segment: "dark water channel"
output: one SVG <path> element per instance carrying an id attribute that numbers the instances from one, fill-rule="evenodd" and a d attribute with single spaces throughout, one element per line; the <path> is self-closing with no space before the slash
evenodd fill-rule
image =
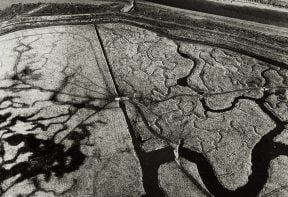
<path id="1" fill-rule="evenodd" d="M 244 6 L 240 6 L 229 4 L 223 4 L 209 1 L 205 0 L 168 0 L 170 1 L 164 0 L 145 0 L 147 1 L 159 4 L 180 8 L 190 10 L 197 11 L 224 16 L 229 17 L 235 18 L 267 24 L 285 27 L 288 27 L 288 12 L 277 10 L 273 10 L 265 8 L 261 8 Z"/>

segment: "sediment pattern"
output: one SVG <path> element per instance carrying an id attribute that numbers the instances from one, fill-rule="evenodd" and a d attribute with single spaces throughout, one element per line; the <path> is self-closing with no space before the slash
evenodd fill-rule
<path id="1" fill-rule="evenodd" d="M 287 101 L 288 71 L 285 67 L 265 62 L 254 57 L 245 55 L 225 49 L 186 41 L 176 41 L 146 29 L 122 23 L 110 23 L 98 25 L 53 26 L 20 31 L 4 35 L 0 38 L 0 181 L 1 195 L 6 196 L 173 196 L 254 196 L 285 195 L 287 175 L 283 172 L 288 153 L 287 140 Z"/>

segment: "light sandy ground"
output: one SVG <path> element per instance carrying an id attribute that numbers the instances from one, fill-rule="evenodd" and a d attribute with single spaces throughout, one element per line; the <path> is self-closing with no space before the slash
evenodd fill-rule
<path id="1" fill-rule="evenodd" d="M 82 165 L 76 168 L 73 172 L 62 176 L 61 180 L 56 176 L 51 176 L 50 180 L 43 178 L 43 172 L 34 176 L 40 184 L 40 188 L 58 193 L 67 192 L 66 196 L 83 196 L 87 197 L 98 196 L 141 196 L 144 192 L 142 185 L 140 163 L 135 153 L 124 116 L 120 108 L 114 103 L 105 100 L 112 92 L 112 80 L 106 68 L 106 64 L 95 29 L 94 25 L 80 25 L 76 26 L 55 26 L 24 30 L 4 35 L 0 39 L 0 137 L 0 144 L 5 143 L 3 139 L 4 125 L 8 124 L 9 120 L 3 122 L 1 118 L 3 113 L 8 110 L 12 117 L 17 118 L 21 114 L 25 116 L 36 112 L 47 124 L 45 129 L 27 131 L 30 123 L 18 122 L 14 125 L 15 135 L 28 135 L 43 142 L 50 141 L 54 145 L 65 148 L 66 152 L 77 146 L 68 138 L 85 124 L 87 136 L 82 144 L 77 136 L 78 152 L 73 156 L 69 156 L 67 164 L 69 166 L 75 156 L 75 161 L 81 161 L 82 155 L 86 155 Z M 7 197 L 15 197 L 21 194 L 30 194 L 36 192 L 34 196 L 45 197 L 52 195 L 41 193 L 40 189 L 28 179 L 16 182 L 27 171 L 33 168 L 23 169 L 15 176 L 10 173 L 7 178 L 0 178 L 0 196 Z M 4 165 L 10 172 L 16 169 L 24 163 L 30 161 L 34 154 L 28 150 L 20 153 L 18 148 L 26 147 L 25 142 L 17 146 L 11 146 L 7 142 L 4 148 L 5 156 L 0 155 L 0 172 Z M 30 88 L 16 92 L 2 89 L 7 85 L 17 83 L 9 78 L 13 75 L 21 76 L 24 69 L 29 72 L 19 78 L 19 83 Z M 91 94 L 91 109 L 76 109 L 70 104 L 74 102 L 88 104 L 87 99 Z M 61 87 L 60 104 L 53 105 L 49 97 Z M 18 98 L 18 110 L 13 110 L 13 107 L 9 107 L 14 101 L 3 103 L 3 99 L 12 97 Z M 54 166 L 59 165 L 58 161 L 51 160 Z M 60 113 L 68 119 L 57 117 Z M 20 102 L 29 108 L 21 108 Z M 60 132 L 56 131 L 62 127 L 66 127 Z M 30 103 L 35 102 L 36 109 Z M 55 142 L 48 140 L 55 137 Z M 15 162 L 9 162 L 13 157 Z M 52 155 L 57 155 L 54 150 Z M 108 105 L 105 109 L 101 107 Z M 42 166 L 47 165 L 46 161 Z M 66 106 L 66 101 L 70 103 Z M 44 144 L 42 148 L 47 148 Z M 61 156 L 61 160 L 66 156 Z M 13 180 L 9 179 L 10 175 Z"/>

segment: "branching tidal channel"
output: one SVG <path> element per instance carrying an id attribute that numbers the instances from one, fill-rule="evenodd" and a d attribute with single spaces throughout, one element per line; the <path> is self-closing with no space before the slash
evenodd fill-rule
<path id="1" fill-rule="evenodd" d="M 271 93 L 267 90 L 262 98 L 258 99 L 254 99 L 242 96 L 235 99 L 231 110 L 241 98 L 255 101 L 260 108 L 275 122 L 277 126 L 261 139 L 252 150 L 252 173 L 249 177 L 248 183 L 234 191 L 231 191 L 223 187 L 215 175 L 212 166 L 202 154 L 184 147 L 173 144 L 169 139 L 161 138 L 162 140 L 166 140 L 168 147 L 162 149 L 150 152 L 146 152 L 141 149 L 141 139 L 138 138 L 129 119 L 125 103 L 132 104 L 137 110 L 147 127 L 153 135 L 158 134 L 149 124 L 141 108 L 137 103 L 143 98 L 130 97 L 122 96 L 122 97 L 110 95 L 106 98 L 98 98 L 88 97 L 82 103 L 65 102 L 58 100 L 57 96 L 64 93 L 48 90 L 38 87 L 34 87 L 26 83 L 25 81 L 18 78 L 18 83 L 8 88 L 13 91 L 18 92 L 29 89 L 39 89 L 42 91 L 54 92 L 50 100 L 60 105 L 71 105 L 72 107 L 67 114 L 62 114 L 52 118 L 57 118 L 67 116 L 63 123 L 67 122 L 76 112 L 82 108 L 86 108 L 94 110 L 69 133 L 56 143 L 54 138 L 59 131 L 50 139 L 45 140 L 36 138 L 34 134 L 16 134 L 2 140 L 14 146 L 24 143 L 24 146 L 19 150 L 18 155 L 22 153 L 28 152 L 32 153 L 29 158 L 29 162 L 21 162 L 7 170 L 3 166 L 16 161 L 17 155 L 12 159 L 2 162 L 0 170 L 0 180 L 1 182 L 14 176 L 20 174 L 15 183 L 32 178 L 39 174 L 45 174 L 47 181 L 53 172 L 59 178 L 65 173 L 77 170 L 85 160 L 85 156 L 80 150 L 80 143 L 81 139 L 88 137 L 89 133 L 86 127 L 91 126 L 86 124 L 85 121 L 95 114 L 108 109 L 111 103 L 118 102 L 120 107 L 123 111 L 127 122 L 134 147 L 140 162 L 143 174 L 143 182 L 146 193 L 146 196 L 165 196 L 158 184 L 158 170 L 160 165 L 166 163 L 175 161 L 174 151 L 176 146 L 180 156 L 196 164 L 204 184 L 208 191 L 198 184 L 201 190 L 210 196 L 233 196 L 237 197 L 244 196 L 256 196 L 263 187 L 267 180 L 268 176 L 268 170 L 270 161 L 280 155 L 288 155 L 288 149 L 285 145 L 273 142 L 273 138 L 282 132 L 287 122 L 283 122 L 268 109 L 265 105 L 265 100 Z M 34 124 L 31 130 L 35 130 L 39 128 L 44 131 L 48 129 L 51 125 L 45 126 L 41 124 L 43 117 L 34 118 L 39 112 L 26 116 L 20 116 L 12 117 L 11 113 L 2 114 L 0 118 L 0 123 L 4 123 L 10 118 L 9 123 L 1 126 L 0 130 L 6 130 L 4 134 L 13 133 L 10 128 L 20 121 Z M 64 146 L 60 143 L 67 138 L 73 140 L 73 144 L 68 150 L 64 150 Z M 6 97 L 1 100 L 0 104 L 7 101 L 12 102 L 7 108 L 14 108 L 15 101 L 15 97 Z M 104 106 L 93 106 L 88 102 L 97 99 L 105 100 Z M 203 103 L 206 110 L 210 109 Z M 5 154 L 3 147 L 1 155 Z M 38 180 L 34 178 L 35 186 Z"/>
<path id="2" fill-rule="evenodd" d="M 271 95 L 288 87 L 259 87 L 222 92 L 197 92 L 192 95 L 176 95 L 158 100 L 153 100 L 149 97 L 135 96 L 126 95 L 118 90 L 117 85 L 113 77 L 112 71 L 110 71 L 118 95 L 114 94 L 105 87 L 91 81 L 91 86 L 87 87 L 79 81 L 71 81 L 75 74 L 81 75 L 77 70 L 68 76 L 65 72 L 68 66 L 63 71 L 64 79 L 58 89 L 51 89 L 36 85 L 30 82 L 40 78 L 39 74 L 35 74 L 38 69 L 25 68 L 20 71 L 18 65 L 23 53 L 32 49 L 27 45 L 22 44 L 25 50 L 14 50 L 18 54 L 14 68 L 14 75 L 10 77 L 10 85 L 0 87 L 0 91 L 7 92 L 7 96 L 1 97 L 0 104 L 0 129 L 1 133 L 0 152 L 0 184 L 14 177 L 13 184 L 6 188 L 2 187 L 0 192 L 4 193 L 16 184 L 28 179 L 32 180 L 36 189 L 30 195 L 41 189 L 36 175 L 44 175 L 47 181 L 54 175 L 60 178 L 66 174 L 77 170 L 84 162 L 87 156 L 81 151 L 82 141 L 90 136 L 89 127 L 96 126 L 88 120 L 95 115 L 107 110 L 120 107 L 123 111 L 135 151 L 139 159 L 143 175 L 143 184 L 147 197 L 160 197 L 165 195 L 158 182 L 158 169 L 163 164 L 176 161 L 180 170 L 207 196 L 224 197 L 222 196 L 241 197 L 245 196 L 252 197 L 257 196 L 267 181 L 270 161 L 281 155 L 288 155 L 288 146 L 273 141 L 273 139 L 283 131 L 287 122 L 281 120 L 265 105 L 266 99 Z M 215 174 L 213 167 L 203 153 L 186 148 L 182 142 L 186 140 L 182 138 L 178 144 L 160 134 L 152 125 L 143 109 L 144 103 L 159 103 L 184 96 L 189 97 L 198 97 L 206 112 L 222 113 L 233 109 L 240 100 L 249 100 L 254 102 L 277 126 L 261 138 L 253 148 L 252 153 L 252 172 L 249 176 L 248 181 L 245 185 L 233 191 L 226 188 L 222 185 Z M 149 152 L 144 151 L 141 146 L 142 140 L 138 133 L 134 130 L 133 123 L 130 119 L 127 105 L 132 106 L 141 119 L 148 131 L 156 138 L 165 142 L 166 147 Z M 229 108 L 218 110 L 210 109 L 205 102 L 204 98 L 215 95 L 223 95 L 235 92 L 256 91 L 263 91 L 263 96 L 257 99 L 246 96 L 240 96 L 236 97 Z M 48 108 L 53 104 L 61 108 L 67 108 L 63 112 L 51 117 L 44 117 L 40 114 L 46 107 L 35 110 L 31 113 L 24 113 L 20 115 L 13 114 L 10 110 L 36 108 L 37 104 L 43 102 L 49 103 Z M 30 133 L 16 133 L 13 128 L 19 122 L 30 125 L 27 131 L 39 133 L 47 131 L 57 125 L 52 136 L 46 138 L 38 138 L 36 134 Z M 196 164 L 205 188 L 184 169 L 179 158 L 183 158 Z M 36 100 L 29 104 L 22 102 L 19 95 L 26 91 L 34 91 L 40 94 L 50 94 L 49 99 Z M 67 122 L 73 118 L 75 114 L 84 109 L 88 111 L 79 123 L 67 132 Z M 99 96 L 84 95 L 63 91 L 68 85 L 92 92 Z M 21 146 L 13 158 L 5 159 L 5 144 L 14 147 Z M 28 161 L 21 161 L 10 167 L 6 167 L 16 162 L 20 154 L 29 154 Z M 70 148 L 65 148 L 64 143 L 68 139 L 71 143 Z M 97 120 L 97 124 L 108 124 L 104 121 Z M 182 81 L 182 85 L 187 85 L 186 81 Z M 44 122 L 44 121 L 55 120 L 51 123 Z"/>

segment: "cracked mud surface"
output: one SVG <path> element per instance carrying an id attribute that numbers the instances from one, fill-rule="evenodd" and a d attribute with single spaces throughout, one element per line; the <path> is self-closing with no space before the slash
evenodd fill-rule
<path id="1" fill-rule="evenodd" d="M 249 56 L 215 47 L 188 42 L 172 40 L 148 30 L 122 23 L 110 23 L 98 25 L 56 26 L 20 31 L 4 35 L 0 39 L 0 143 L 0 187 L 2 196 L 176 196 L 286 196 L 287 173 L 283 173 L 286 167 L 288 151 L 287 122 L 287 102 L 288 70 L 278 65 L 272 65 Z"/>
<path id="2" fill-rule="evenodd" d="M 99 30 L 112 72 L 120 91 L 121 95 L 129 95 L 134 98 L 128 106 L 128 114 L 134 130 L 142 141 L 141 148 L 149 152 L 182 141 L 184 147 L 180 151 L 180 155 L 191 161 L 196 162 L 205 185 L 212 195 L 219 196 L 226 194 L 232 196 L 256 196 L 266 182 L 269 160 L 279 155 L 288 153 L 285 146 L 273 141 L 273 136 L 280 134 L 285 124 L 286 102 L 287 70 L 262 62 L 257 59 L 219 48 L 196 44 L 173 41 L 147 30 L 123 24 L 99 25 Z M 207 169 L 213 178 L 207 176 Z M 264 153 L 268 156 L 260 156 Z"/>

